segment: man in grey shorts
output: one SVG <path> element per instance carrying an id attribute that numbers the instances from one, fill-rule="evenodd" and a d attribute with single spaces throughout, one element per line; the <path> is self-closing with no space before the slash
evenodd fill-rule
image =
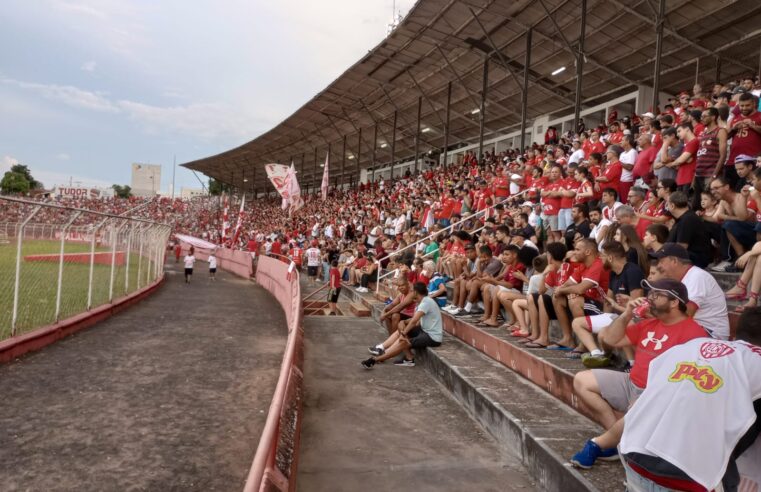
<path id="1" fill-rule="evenodd" d="M 630 300 L 624 312 L 605 330 L 598 335 L 601 344 L 619 348 L 630 346 L 635 350 L 635 360 L 629 373 L 603 369 L 595 369 L 578 373 L 574 378 L 574 389 L 583 403 L 597 415 L 597 419 L 607 431 L 602 435 L 588 440 L 584 448 L 571 459 L 571 465 L 583 468 L 590 468 L 596 460 L 618 460 L 616 447 L 623 432 L 623 415 L 645 389 L 650 362 L 670 348 L 693 339 L 707 336 L 706 330 L 686 314 L 689 300 L 686 286 L 677 280 L 662 279 L 651 283 L 644 279 L 642 287 L 649 292 L 647 297 Z M 635 315 L 635 309 L 641 321 L 630 324 Z"/>

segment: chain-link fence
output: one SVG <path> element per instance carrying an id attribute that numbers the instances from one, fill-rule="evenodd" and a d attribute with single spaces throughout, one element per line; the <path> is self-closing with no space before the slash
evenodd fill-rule
<path id="1" fill-rule="evenodd" d="M 168 225 L 145 220 L 7 197 L 0 197 L 0 339 L 8 338 L 41 326 L 48 325 L 116 300 L 152 283 L 162 275 L 167 243 L 171 231 Z"/>

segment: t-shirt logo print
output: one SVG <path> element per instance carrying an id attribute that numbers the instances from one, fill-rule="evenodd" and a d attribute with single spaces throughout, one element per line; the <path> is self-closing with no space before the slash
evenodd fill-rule
<path id="1" fill-rule="evenodd" d="M 718 358 L 732 354 L 735 350 L 730 346 L 726 344 L 719 342 L 706 342 L 701 345 L 700 350 L 701 356 L 705 359 Z"/>
<path id="2" fill-rule="evenodd" d="M 664 334 L 660 339 L 655 339 L 655 333 L 656 332 L 652 331 L 647 333 L 648 337 L 641 341 L 642 346 L 647 348 L 650 342 L 653 342 L 655 346 L 654 350 L 659 351 L 662 349 L 663 345 L 669 338 L 668 334 Z"/>
<path id="3" fill-rule="evenodd" d="M 681 362 L 677 364 L 675 371 L 667 379 L 671 382 L 681 382 L 685 380 L 690 380 L 699 391 L 706 393 L 715 393 L 723 384 L 723 379 L 715 372 L 711 366 L 700 366 L 693 362 Z"/>

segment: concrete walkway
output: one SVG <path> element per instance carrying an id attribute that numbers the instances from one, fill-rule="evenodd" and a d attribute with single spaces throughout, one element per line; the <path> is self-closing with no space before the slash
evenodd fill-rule
<path id="1" fill-rule="evenodd" d="M 389 361 L 368 372 L 359 365 L 360 360 L 368 357 L 367 347 L 377 343 L 385 333 L 372 319 L 325 317 L 306 317 L 305 321 L 306 341 L 305 381 L 306 395 L 297 488 L 301 491 L 351 491 L 366 490 L 381 491 L 404 490 L 427 491 L 503 491 L 536 490 L 517 459 L 504 453 L 486 433 L 438 384 L 422 367 L 407 368 L 395 367 Z"/>
<path id="2" fill-rule="evenodd" d="M 166 283 L 152 296 L 103 323 L 0 368 L 0 423 L 0 481 L 2 490 L 66 490 L 91 491 L 156 490 L 238 491 L 242 489 L 276 384 L 286 336 L 285 319 L 279 306 L 266 291 L 248 281 L 221 272 L 215 284 L 206 280 L 207 264 L 199 262 L 192 284 L 184 284 L 180 267 L 170 264 Z"/>

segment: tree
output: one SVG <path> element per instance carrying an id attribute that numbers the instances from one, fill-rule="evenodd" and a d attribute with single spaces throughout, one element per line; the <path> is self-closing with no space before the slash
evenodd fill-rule
<path id="1" fill-rule="evenodd" d="M 5 194 L 26 194 L 31 188 L 30 183 L 24 174 L 12 171 L 7 171 L 0 182 L 0 191 Z"/>
<path id="2" fill-rule="evenodd" d="M 127 185 L 121 186 L 123 185 L 113 184 L 112 187 L 116 196 L 120 198 L 130 198 L 132 195 L 131 191 L 131 187 Z"/>
<path id="3" fill-rule="evenodd" d="M 222 194 L 224 192 L 230 192 L 231 186 L 227 184 L 213 178 L 209 178 L 209 182 L 208 187 L 209 194 L 214 196 Z"/>
<path id="4" fill-rule="evenodd" d="M 29 184 L 29 189 L 39 189 L 43 188 L 43 184 L 34 179 L 28 167 L 19 163 L 12 166 L 10 172 L 22 174 Z"/>

